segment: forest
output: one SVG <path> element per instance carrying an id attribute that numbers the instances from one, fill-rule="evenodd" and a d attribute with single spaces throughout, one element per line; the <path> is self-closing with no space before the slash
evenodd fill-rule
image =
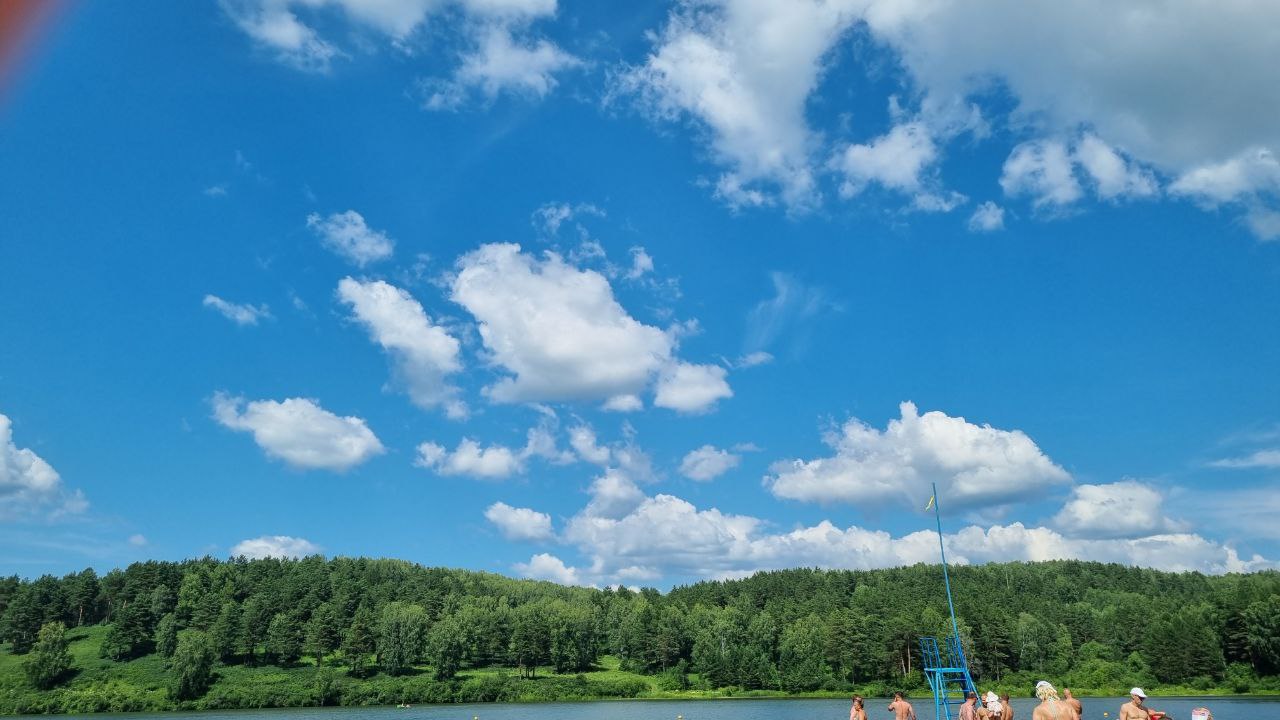
<path id="1" fill-rule="evenodd" d="M 799 569 L 759 573 L 746 579 L 700 582 L 670 590 L 572 587 L 464 570 L 424 567 L 400 560 L 312 557 L 299 559 L 148 561 L 100 575 L 89 569 L 63 577 L 0 579 L 0 712 L 69 712 L 672 696 L 882 694 L 897 690 L 928 694 L 919 663 L 917 636 L 950 634 L 939 565 L 861 571 Z M 955 567 L 951 574 L 961 634 L 978 685 L 1025 695 L 1041 676 L 1087 693 L 1115 693 L 1134 684 L 1159 692 L 1280 692 L 1280 572 L 1217 576 L 1168 573 L 1111 564 L 1059 561 Z"/>

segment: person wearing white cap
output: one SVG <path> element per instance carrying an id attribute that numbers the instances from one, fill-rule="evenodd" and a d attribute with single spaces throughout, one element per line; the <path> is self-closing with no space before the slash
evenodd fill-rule
<path id="1" fill-rule="evenodd" d="M 1147 696 L 1140 687 L 1133 687 L 1130 691 L 1130 702 L 1123 705 L 1122 706 L 1117 720 L 1149 720 L 1152 711 L 1144 705 Z"/>
<path id="2" fill-rule="evenodd" d="M 983 699 L 986 711 L 986 716 L 992 720 L 998 720 L 1003 717 L 1003 706 L 998 697 L 993 691 L 988 691 Z"/>
<path id="3" fill-rule="evenodd" d="M 1071 706 L 1062 701 L 1053 685 L 1047 681 L 1041 680 L 1035 685 L 1035 695 L 1041 702 L 1033 711 L 1032 720 L 1079 720 L 1079 717 Z"/>

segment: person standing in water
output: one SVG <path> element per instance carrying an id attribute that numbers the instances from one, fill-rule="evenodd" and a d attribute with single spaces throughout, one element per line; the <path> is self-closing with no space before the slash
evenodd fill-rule
<path id="1" fill-rule="evenodd" d="M 976 704 L 977 697 L 975 692 L 970 691 L 966 693 L 966 698 L 964 703 L 959 710 L 959 720 L 978 720 L 978 708 Z M 985 708 L 983 712 L 985 715 Z"/>
<path id="2" fill-rule="evenodd" d="M 1075 698 L 1071 690 L 1064 687 L 1063 692 L 1063 701 L 1073 709 L 1078 717 L 1083 717 L 1083 710 L 1081 701 Z"/>
<path id="3" fill-rule="evenodd" d="M 864 706 L 864 698 L 860 695 L 854 695 L 852 699 L 852 704 L 850 714 L 850 720 L 868 720 Z"/>
<path id="4" fill-rule="evenodd" d="M 1117 720 L 1149 720 L 1152 711 L 1144 705 L 1146 698 L 1144 691 L 1139 687 L 1133 687 L 1130 692 L 1130 702 L 1123 705 L 1122 706 Z"/>
<path id="5" fill-rule="evenodd" d="M 1032 720 L 1080 720 L 1075 710 L 1060 699 L 1056 690 L 1048 681 L 1041 680 L 1037 684 L 1035 690 L 1036 697 L 1040 700 L 1040 704 L 1033 711 Z"/>
<path id="6" fill-rule="evenodd" d="M 1014 710 L 1008 693 L 1003 693 L 1000 697 L 1002 708 L 1002 713 L 1001 720 L 1014 720 Z"/>
<path id="7" fill-rule="evenodd" d="M 893 712 L 895 716 L 895 720 L 916 720 L 916 714 L 912 705 L 904 699 L 902 692 L 895 692 L 893 701 L 888 705 L 888 709 Z"/>

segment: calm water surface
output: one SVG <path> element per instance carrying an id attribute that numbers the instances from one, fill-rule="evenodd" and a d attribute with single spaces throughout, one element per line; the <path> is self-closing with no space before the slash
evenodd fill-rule
<path id="1" fill-rule="evenodd" d="M 530 704 L 425 705 L 408 708 L 334 708 L 182 713 L 112 715 L 122 720 L 175 720 L 188 717 L 194 720 L 474 720 L 656 720 L 675 720 L 679 716 L 686 720 L 848 720 L 849 702 L 841 700 L 787 700 L 728 699 L 724 700 L 605 701 L 597 702 Z M 1152 697 L 1148 704 L 1151 708 L 1168 712 L 1174 720 L 1189 720 L 1192 708 L 1204 706 L 1212 710 L 1215 720 L 1280 720 L 1280 699 L 1220 697 L 1205 699 L 1160 699 Z M 1084 720 L 1115 720 L 1120 707 L 1128 698 L 1083 698 Z M 867 700 L 868 720 L 891 720 L 892 714 L 885 710 L 888 700 Z M 1035 701 L 1031 699 L 1014 699 L 1016 720 L 1030 720 Z M 920 720 L 933 720 L 932 700 L 927 699 L 913 700 Z"/>

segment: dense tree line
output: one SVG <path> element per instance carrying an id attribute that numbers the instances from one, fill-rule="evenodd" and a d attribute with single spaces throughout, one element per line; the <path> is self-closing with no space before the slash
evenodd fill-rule
<path id="1" fill-rule="evenodd" d="M 669 591 L 573 588 L 476 572 L 420 567 L 404 561 L 314 557 L 295 560 L 143 562 L 99 576 L 92 569 L 60 578 L 0 579 L 0 638 L 14 655 L 26 655 L 27 674 L 35 687 L 55 687 L 71 670 L 65 629 L 106 623 L 101 655 L 122 662 L 154 653 L 166 659 L 174 699 L 198 697 L 208 689 L 220 664 L 314 665 L 354 677 L 427 673 L 442 682 L 469 668 L 504 667 L 527 679 L 548 668 L 562 674 L 590 670 L 604 654 L 619 658 L 624 669 L 658 675 L 669 690 L 687 686 L 758 688 L 800 692 L 827 689 L 920 687 L 918 635 L 950 633 L 937 565 L 870 571 L 795 570 L 761 573 L 743 580 L 698 583 Z M 995 564 L 952 570 L 963 641 L 980 684 L 998 684 L 1044 674 L 1084 688 L 1115 688 L 1138 684 L 1228 685 L 1242 691 L 1280 672 L 1280 573 L 1212 577 L 1079 562 Z"/>

